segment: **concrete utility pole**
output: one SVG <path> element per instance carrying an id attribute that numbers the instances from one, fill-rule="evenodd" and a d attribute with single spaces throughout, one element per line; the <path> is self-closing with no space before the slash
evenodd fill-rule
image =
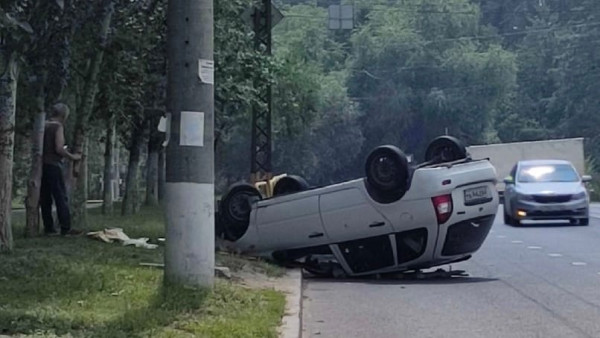
<path id="1" fill-rule="evenodd" d="M 214 157 L 213 149 L 214 95 L 213 28 L 213 0 L 169 0 L 167 21 L 168 29 L 168 84 L 167 101 L 168 113 L 171 114 L 169 142 L 167 148 L 165 199 L 167 224 L 166 231 L 165 281 L 192 286 L 212 287 L 214 280 Z"/>

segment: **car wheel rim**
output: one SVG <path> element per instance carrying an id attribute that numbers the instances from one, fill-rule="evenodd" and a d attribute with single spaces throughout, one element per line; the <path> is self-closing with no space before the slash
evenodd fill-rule
<path id="1" fill-rule="evenodd" d="M 445 162 L 448 161 L 452 161 L 457 159 L 460 157 L 458 153 L 456 148 L 452 146 L 444 146 L 437 149 L 436 150 L 437 157 L 439 157 L 441 161 Z"/>
<path id="2" fill-rule="evenodd" d="M 229 214 L 237 221 L 243 221 L 247 219 L 251 209 L 250 206 L 250 201 L 251 195 L 247 193 L 240 193 L 232 196 L 231 201 L 229 205 Z"/>
<path id="3" fill-rule="evenodd" d="M 390 188 L 394 187 L 399 175 L 399 170 L 397 166 L 393 160 L 387 155 L 383 155 L 372 162 L 372 168 L 373 178 L 376 183 L 381 186 Z"/>

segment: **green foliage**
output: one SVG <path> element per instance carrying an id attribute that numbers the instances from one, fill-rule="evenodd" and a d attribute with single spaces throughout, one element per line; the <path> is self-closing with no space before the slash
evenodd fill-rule
<path id="1" fill-rule="evenodd" d="M 246 119 L 250 115 L 252 106 L 260 104 L 258 96 L 265 87 L 266 83 L 273 81 L 274 62 L 254 50 L 254 43 L 249 24 L 243 20 L 243 12 L 253 5 L 252 0 L 217 0 L 215 4 L 215 60 L 216 64 L 215 95 L 215 127 L 218 138 L 222 141 L 227 138 L 232 128 Z M 259 86 L 254 86 L 255 75 Z"/>
<path id="2" fill-rule="evenodd" d="M 419 157 L 430 139 L 447 131 L 471 144 L 585 136 L 587 154 L 596 159 L 600 158 L 599 115 L 600 96 L 596 94 L 600 49 L 599 2 L 591 0 L 566 1 L 428 0 L 356 0 L 355 30 L 334 32 L 327 27 L 327 6 L 340 2 L 297 0 L 275 1 L 286 17 L 273 30 L 273 57 L 267 57 L 255 51 L 252 28 L 243 15 L 254 4 L 253 0 L 215 0 L 215 142 L 217 185 L 220 190 L 249 176 L 251 113 L 269 82 L 273 88 L 273 165 L 275 173 L 303 174 L 311 184 L 325 184 L 362 175 L 363 161 L 369 151 L 379 144 L 392 143 Z M 166 111 L 166 35 L 165 18 L 167 1 L 115 0 L 115 17 L 105 55 L 91 131 L 95 159 L 90 159 L 92 175 L 101 173 L 101 143 L 107 119 L 116 118 L 121 141 L 129 148 L 134 136 L 142 136 L 156 146 L 163 138 L 155 130 L 158 117 Z M 61 95 L 73 107 L 79 106 L 90 56 L 96 47 L 97 6 L 82 0 L 38 1 L 2 1 L 2 8 L 13 16 L 1 19 L 0 30 L 12 32 L 13 46 L 27 46 L 19 86 L 15 191 L 22 194 L 28 167 L 28 136 L 42 77 L 47 71 L 46 106 Z M 30 34 L 25 23 L 34 30 Z"/>
<path id="3" fill-rule="evenodd" d="M 598 72 L 597 70 L 600 32 L 595 22 L 600 13 L 600 8 L 597 2 L 583 1 L 566 6 L 557 2 L 550 1 L 537 6 L 534 12 L 531 7 L 527 11 L 528 23 L 521 40 L 516 49 L 519 69 L 517 80 L 518 90 L 515 94 L 515 99 L 505 112 L 498 115 L 496 126 L 501 139 L 505 141 L 528 140 L 568 137 L 586 137 L 586 152 L 596 159 L 600 154 L 600 140 L 597 135 L 597 128 L 600 124 L 600 118 L 596 111 L 599 101 L 594 89 Z"/>
<path id="4" fill-rule="evenodd" d="M 267 83 L 273 83 L 277 64 L 273 58 L 266 57 L 254 50 L 254 42 L 249 23 L 244 21 L 242 13 L 253 5 L 253 0 L 216 0 L 215 5 L 215 93 L 215 150 L 216 182 L 219 190 L 224 190 L 230 183 L 248 178 L 250 169 L 250 135 L 252 107 L 263 105 L 258 96 L 265 92 Z"/>
<path id="5" fill-rule="evenodd" d="M 139 266 L 140 262 L 163 262 L 163 248 L 152 250 L 110 244 L 83 238 L 55 238 L 17 239 L 14 253 L 0 257 L 0 325 L 4 333 L 41 334 L 45 336 L 66 335 L 92 337 L 168 337 L 184 335 L 218 337 L 276 337 L 276 329 L 284 312 L 285 296 L 273 290 L 253 290 L 228 281 L 218 280 L 213 291 L 193 290 L 163 285 L 162 270 Z M 155 208 L 149 208 L 132 217 L 101 216 L 98 208 L 91 211 L 90 223 L 95 230 L 116 226 L 122 227 L 130 237 L 149 237 L 153 239 L 164 236 L 163 214 Z M 217 256 L 219 264 L 229 265 L 232 259 Z M 263 269 L 264 265 L 258 265 L 257 270 Z M 246 266 L 254 262 L 245 261 Z M 17 222 L 23 222 L 17 215 Z"/>
<path id="6" fill-rule="evenodd" d="M 311 184 L 326 184 L 353 177 L 357 174 L 353 164 L 363 141 L 362 132 L 358 122 L 359 113 L 347 94 L 348 71 L 345 64 L 349 54 L 347 43 L 340 41 L 336 33 L 328 30 L 326 26 L 302 18 L 323 17 L 327 13 L 325 9 L 304 5 L 287 8 L 286 14 L 291 18 L 283 21 L 275 30 L 275 57 L 283 63 L 277 75 L 274 91 L 274 166 L 280 172 L 303 175 Z"/>
<path id="7" fill-rule="evenodd" d="M 352 59 L 352 75 L 349 81 L 350 93 L 359 100 L 366 140 L 364 152 L 382 143 L 389 143 L 399 145 L 410 152 L 420 153 L 428 141 L 446 131 L 471 143 L 480 143 L 484 141 L 487 130 L 492 126 L 493 116 L 503 102 L 507 101 L 514 88 L 516 68 L 514 55 L 497 44 L 459 37 L 475 35 L 480 31 L 477 6 L 467 1 L 459 0 L 443 2 L 424 0 L 416 3 L 415 8 L 435 8 L 442 12 L 470 12 L 463 15 L 432 13 L 423 10 L 419 13 L 405 11 L 383 10 L 383 5 L 368 13 L 366 23 L 352 36 L 355 53 Z"/>

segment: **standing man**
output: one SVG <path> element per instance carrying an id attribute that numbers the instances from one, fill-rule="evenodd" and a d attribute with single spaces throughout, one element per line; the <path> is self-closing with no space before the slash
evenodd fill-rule
<path id="1" fill-rule="evenodd" d="M 61 235 L 78 234 L 81 232 L 71 228 L 71 217 L 68 204 L 68 200 L 63 173 L 63 157 L 73 161 L 81 160 L 81 155 L 68 152 L 65 148 L 64 126 L 69 114 L 69 109 L 64 103 L 57 103 L 51 108 L 49 118 L 45 124 L 43 151 L 43 168 L 40 198 L 40 202 L 45 233 L 47 235 L 54 235 L 56 232 L 52 215 L 52 200 L 55 203 L 61 230 Z"/>

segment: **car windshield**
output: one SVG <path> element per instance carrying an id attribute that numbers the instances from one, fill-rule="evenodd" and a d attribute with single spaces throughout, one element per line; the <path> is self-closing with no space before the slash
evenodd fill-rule
<path id="1" fill-rule="evenodd" d="M 565 164 L 557 164 L 553 165 L 530 165 L 522 166 L 519 172 L 518 181 L 524 183 L 556 182 L 577 182 L 579 178 L 577 173 L 571 165 Z"/>

